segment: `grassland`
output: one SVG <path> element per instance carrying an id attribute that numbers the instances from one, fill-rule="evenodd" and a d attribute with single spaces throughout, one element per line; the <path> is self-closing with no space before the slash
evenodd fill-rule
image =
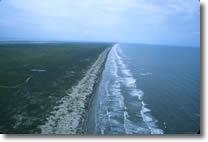
<path id="1" fill-rule="evenodd" d="M 101 53 L 103 51 L 108 47 L 112 45 L 111 43 L 41 43 L 37 44 L 27 43 L 20 43 L 16 44 L 12 43 L 13 44 L 0 44 L 0 116 L 0 133 L 40 133 L 39 125 L 43 125 L 52 110 L 57 104 L 60 99 L 66 95 L 65 91 L 78 83 L 84 76 L 86 72 L 95 61 Z"/>

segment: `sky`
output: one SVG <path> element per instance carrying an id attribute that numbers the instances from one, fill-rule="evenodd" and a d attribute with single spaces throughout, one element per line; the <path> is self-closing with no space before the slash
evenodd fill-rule
<path id="1" fill-rule="evenodd" d="M 95 41 L 118 42 L 136 43 L 159 44 L 190 46 L 200 46 L 200 2 L 197 0 L 2 0 L 0 3 L 0 40 L 49 40 L 72 41 Z"/>

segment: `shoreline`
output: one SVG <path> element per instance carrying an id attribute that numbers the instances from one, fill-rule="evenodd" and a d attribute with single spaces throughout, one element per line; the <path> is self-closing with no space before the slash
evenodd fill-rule
<path id="1" fill-rule="evenodd" d="M 89 114 L 91 113 L 91 109 L 94 109 L 92 108 L 93 106 L 93 102 L 96 97 L 97 90 L 100 82 L 101 82 L 102 78 L 102 74 L 105 68 L 105 65 L 108 58 L 108 56 L 113 46 L 111 47 L 109 48 L 111 49 L 109 49 L 103 64 L 100 69 L 100 72 L 98 74 L 98 78 L 96 84 L 94 86 L 92 94 L 90 95 L 88 99 L 90 99 L 86 102 L 88 102 L 86 116 L 86 120 L 85 118 L 83 124 L 81 128 L 82 131 L 80 131 L 81 133 L 79 134 L 90 134 L 88 133 L 89 125 L 88 127 L 89 119 Z"/>
<path id="2" fill-rule="evenodd" d="M 60 105 L 55 107 L 54 106 L 54 111 L 51 112 L 51 116 L 47 118 L 47 120 L 45 124 L 40 126 L 41 132 L 43 134 L 83 134 L 85 131 L 84 127 L 87 121 L 89 108 L 91 104 L 91 101 L 94 96 L 94 92 L 97 87 L 99 83 L 99 79 L 102 72 L 109 53 L 111 49 L 111 47 L 109 47 L 103 51 L 89 69 L 86 74 L 78 83 L 75 87 L 72 87 L 71 91 L 67 90 L 66 93 L 67 95 L 60 100 Z"/>

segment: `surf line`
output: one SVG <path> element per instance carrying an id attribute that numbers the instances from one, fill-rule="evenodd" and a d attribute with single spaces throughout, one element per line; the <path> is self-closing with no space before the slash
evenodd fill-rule
<path id="1" fill-rule="evenodd" d="M 157 121 L 153 119 L 149 112 L 152 111 L 146 107 L 145 107 L 146 105 L 143 100 L 142 98 L 144 94 L 145 93 L 141 90 L 138 90 L 136 84 L 136 80 L 133 76 L 131 72 L 127 67 L 127 66 L 124 62 L 121 56 L 124 56 L 119 44 L 116 44 L 113 48 L 114 54 L 118 62 L 118 63 L 121 67 L 122 72 L 124 76 L 123 78 L 123 82 L 127 88 L 129 88 L 131 91 L 130 95 L 131 94 L 132 96 L 136 96 L 138 97 L 138 101 L 141 103 L 141 107 L 140 114 L 142 118 L 144 123 L 145 123 L 151 134 L 161 134 L 165 133 L 161 129 L 157 128 L 156 123 Z M 124 118 L 128 117 L 128 113 L 125 112 L 124 116 L 125 116 Z M 125 126 L 125 131 L 128 132 L 127 128 Z M 124 125 L 126 125 L 125 123 Z M 139 134 L 139 131 L 138 132 Z"/>
<path id="2" fill-rule="evenodd" d="M 86 119 L 85 114 L 87 113 L 86 106 L 89 100 L 88 99 L 93 92 L 94 87 L 99 77 L 99 74 L 104 63 L 111 48 L 107 48 L 102 52 L 83 78 L 81 79 L 75 87 L 72 87 L 72 91 L 66 91 L 66 96 L 64 97 L 59 101 L 60 105 L 55 107 L 51 114 L 47 119 L 46 123 L 45 124 L 40 126 L 41 132 L 43 134 L 74 134 L 83 133 L 80 131 L 82 128 L 82 122 Z"/>

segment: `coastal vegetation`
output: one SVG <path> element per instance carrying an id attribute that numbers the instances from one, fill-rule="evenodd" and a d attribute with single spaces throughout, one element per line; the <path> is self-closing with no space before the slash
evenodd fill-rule
<path id="1" fill-rule="evenodd" d="M 54 106 L 58 105 L 60 99 L 68 94 L 65 92 L 68 91 L 80 81 L 85 75 L 88 70 L 93 64 L 104 50 L 112 45 L 111 43 L 86 43 L 73 42 L 69 43 L 24 43 L 0 44 L 0 105 L 1 109 L 0 126 L 0 133 L 40 133 L 40 129 L 38 126 L 44 123 L 49 116 Z"/>

